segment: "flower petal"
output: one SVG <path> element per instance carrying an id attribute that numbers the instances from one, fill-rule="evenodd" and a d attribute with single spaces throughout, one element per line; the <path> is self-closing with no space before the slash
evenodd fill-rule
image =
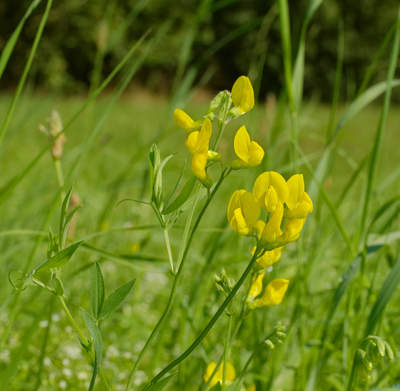
<path id="1" fill-rule="evenodd" d="M 289 194 L 285 202 L 289 209 L 292 211 L 296 208 L 296 204 L 298 203 L 301 196 L 304 192 L 304 179 L 302 174 L 298 174 L 294 175 L 287 181 L 287 185 L 289 190 Z"/>
<path id="2" fill-rule="evenodd" d="M 289 280 L 285 279 L 275 279 L 267 285 L 264 296 L 257 300 L 257 307 L 278 305 L 281 303 L 286 292 L 289 284 Z"/>
<path id="3" fill-rule="evenodd" d="M 234 139 L 234 149 L 237 156 L 245 162 L 247 163 L 249 162 L 250 154 L 250 148 L 251 142 L 250 137 L 247 131 L 245 126 L 242 126 L 237 132 Z"/>
<path id="4" fill-rule="evenodd" d="M 202 122 L 202 120 L 196 121 L 195 121 L 186 113 L 182 110 L 178 109 L 175 109 L 173 114 L 173 118 L 176 124 L 184 130 L 189 133 L 190 133 L 197 130 L 201 128 Z"/>

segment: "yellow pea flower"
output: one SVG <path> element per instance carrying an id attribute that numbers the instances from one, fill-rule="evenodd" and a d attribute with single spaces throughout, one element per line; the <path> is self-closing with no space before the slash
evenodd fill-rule
<path id="1" fill-rule="evenodd" d="M 262 283 L 265 273 L 263 273 L 256 276 L 253 278 L 253 282 L 250 289 L 248 296 L 247 301 L 253 301 L 262 291 Z"/>
<path id="2" fill-rule="evenodd" d="M 234 139 L 234 147 L 236 155 L 241 159 L 231 162 L 231 167 L 234 169 L 238 169 L 250 167 L 254 167 L 260 164 L 264 156 L 264 151 L 261 146 L 257 143 L 251 140 L 245 126 L 242 126 L 237 132 Z"/>
<path id="3" fill-rule="evenodd" d="M 200 129 L 203 123 L 203 120 L 194 121 L 189 115 L 182 110 L 178 109 L 175 109 L 173 114 L 173 118 L 176 124 L 188 133 L 191 133 Z"/>
<path id="4" fill-rule="evenodd" d="M 275 243 L 278 246 L 282 246 L 288 243 L 290 243 L 298 239 L 298 238 L 303 227 L 305 223 L 306 219 L 302 219 L 291 219 L 286 221 L 285 225 L 285 229 L 283 233 L 280 237 L 278 237 Z"/>
<path id="5" fill-rule="evenodd" d="M 231 110 L 231 113 L 236 116 L 241 115 L 251 110 L 254 106 L 254 91 L 249 78 L 245 76 L 241 76 L 235 82 L 231 92 L 232 101 L 235 108 Z"/>
<path id="6" fill-rule="evenodd" d="M 282 247 L 279 247 L 275 249 L 270 251 L 266 251 L 261 257 L 256 260 L 256 263 L 254 267 L 256 271 L 267 269 L 280 260 L 281 257 Z M 254 247 L 252 252 L 254 253 L 256 247 Z"/>
<path id="7" fill-rule="evenodd" d="M 209 384 L 211 388 L 219 382 L 223 383 L 222 382 L 224 362 L 222 362 L 222 363 L 219 367 L 215 375 Z M 226 369 L 226 373 L 225 380 L 228 382 L 232 382 L 235 380 L 236 376 L 235 370 L 232 364 L 228 362 L 227 361 Z M 210 362 L 207 367 L 206 372 L 203 377 L 204 381 L 207 382 L 211 376 L 216 367 L 217 366 L 215 362 Z"/>
<path id="8" fill-rule="evenodd" d="M 235 191 L 230 200 L 228 207 L 227 214 L 228 220 L 232 229 L 236 231 L 242 235 L 251 235 L 253 232 L 253 228 L 260 214 L 260 207 L 256 203 L 253 198 L 252 194 L 243 189 Z"/>
<path id="9" fill-rule="evenodd" d="M 253 194 L 254 198 L 258 205 L 265 209 L 270 213 L 274 213 L 279 203 L 285 203 L 289 195 L 289 189 L 287 184 L 284 178 L 277 172 L 272 171 L 270 172 L 265 172 L 259 176 L 256 180 L 254 184 L 253 190 Z"/>
<path id="10" fill-rule="evenodd" d="M 255 301 L 248 304 L 249 308 L 253 309 L 266 306 L 270 306 L 279 305 L 282 301 L 285 294 L 288 288 L 289 280 L 285 279 L 275 279 L 267 285 L 264 295 Z"/>
<path id="11" fill-rule="evenodd" d="M 276 241 L 282 234 L 280 227 L 282 222 L 283 214 L 283 204 L 279 201 L 277 205 L 276 209 L 269 221 L 265 225 L 261 235 L 260 242 L 261 246 L 267 246 Z M 280 246 L 275 246 L 278 247 Z"/>
<path id="12" fill-rule="evenodd" d="M 291 177 L 287 182 L 288 187 L 289 191 L 289 195 L 286 201 L 287 208 L 284 213 L 284 217 L 290 219 L 304 219 L 307 215 L 313 211 L 313 205 L 312 201 L 309 196 L 304 190 L 304 180 L 302 174 L 296 174 Z"/>
<path id="13" fill-rule="evenodd" d="M 212 126 L 210 120 L 206 117 L 200 131 L 195 131 L 189 134 L 185 144 L 188 148 L 190 153 L 193 155 L 192 162 L 192 171 L 195 176 L 208 188 L 212 186 L 212 181 L 205 171 L 206 166 L 208 157 L 209 140 L 211 136 L 212 130 Z"/>

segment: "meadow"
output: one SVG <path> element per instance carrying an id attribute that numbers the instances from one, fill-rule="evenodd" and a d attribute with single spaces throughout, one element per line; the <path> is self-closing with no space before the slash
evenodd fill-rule
<path id="1" fill-rule="evenodd" d="M 172 118 L 176 107 L 202 121 L 215 94 L 184 79 L 172 96 L 152 94 L 132 85 L 127 88 L 142 58 L 131 63 L 114 89 L 102 83 L 92 83 L 91 98 L 83 95 L 64 95 L 36 90 L 29 82 L 19 92 L 0 94 L 1 135 L 0 140 L 0 241 L 1 245 L 0 334 L 0 391 L 7 390 L 189 390 L 238 391 L 387 390 L 399 388 L 399 284 L 400 142 L 400 106 L 390 103 L 391 93 L 400 83 L 395 77 L 399 46 L 400 24 L 398 18 L 388 49 L 387 80 L 374 85 L 365 84 L 349 102 L 340 102 L 334 90 L 332 105 L 313 99 L 302 99 L 301 49 L 294 61 L 286 51 L 290 46 L 284 0 L 279 2 L 286 85 L 293 86 L 276 97 L 272 94 L 235 119 L 219 100 L 211 141 L 216 141 L 217 129 L 226 126 L 218 147 L 217 163 L 208 155 L 207 173 L 214 182 L 210 188 L 191 168 L 192 157 L 185 145 L 187 135 Z M 256 239 L 257 249 L 253 256 L 254 239 L 234 231 L 227 209 L 232 195 L 237 189 L 252 191 L 255 180 L 264 172 L 278 171 L 287 181 L 294 174 L 304 174 L 305 189 L 314 204 L 298 239 L 284 245 L 280 260 L 265 270 L 264 284 L 277 278 L 291 281 L 281 304 L 251 308 L 248 300 L 259 274 L 253 271 L 261 238 Z M 227 170 L 236 158 L 235 134 L 242 125 L 265 152 L 262 162 L 246 169 Z M 66 138 L 61 156 L 52 155 L 53 140 L 38 126 L 55 127 L 47 121 L 52 110 L 58 110 Z M 59 223 L 79 203 L 69 228 Z M 113 298 L 117 306 L 103 299 L 124 285 L 126 290 Z M 185 197 L 173 213 L 161 213 L 180 197 Z M 213 384 L 211 362 L 222 364 Z M 165 163 L 159 182 L 157 153 Z M 69 210 L 63 201 L 73 185 Z M 72 253 L 55 258 L 72 246 Z M 0 68 L 8 58 L 3 50 Z M 340 84 L 340 71 L 336 71 L 336 84 Z"/>

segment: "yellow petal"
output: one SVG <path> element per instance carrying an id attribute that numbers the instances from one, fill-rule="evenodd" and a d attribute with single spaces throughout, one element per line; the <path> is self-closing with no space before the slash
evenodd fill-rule
<path id="1" fill-rule="evenodd" d="M 201 120 L 197 121 L 194 121 L 188 114 L 183 111 L 179 109 L 175 109 L 173 114 L 173 118 L 176 124 L 187 132 L 190 133 L 197 130 L 201 128 L 202 122 Z"/>
<path id="2" fill-rule="evenodd" d="M 277 205 L 277 201 L 273 204 L 269 204 L 267 209 L 266 200 L 266 194 L 269 189 L 273 187 L 277 195 L 279 201 L 282 203 L 286 202 L 289 192 L 288 186 L 285 180 L 279 173 L 271 171 L 272 172 L 266 172 L 260 175 L 256 180 L 253 189 L 253 195 L 256 202 L 263 208 L 267 210 L 272 214 L 275 210 Z"/>
<path id="3" fill-rule="evenodd" d="M 224 362 L 222 362 L 217 371 L 215 375 L 209 384 L 211 388 L 219 382 L 222 382 L 223 374 L 223 370 Z M 236 375 L 235 370 L 231 363 L 227 362 L 226 369 L 226 374 L 225 379 L 229 382 L 233 382 L 235 379 Z M 216 367 L 216 363 L 215 362 L 211 362 L 207 367 L 206 372 L 203 378 L 205 382 L 207 382 L 211 376 Z"/>
<path id="4" fill-rule="evenodd" d="M 261 240 L 261 244 L 264 245 L 275 242 L 278 237 L 282 234 L 280 227 L 282 221 L 283 215 L 283 206 L 281 202 L 278 203 L 276 210 L 270 219 L 266 224 L 262 234 Z"/>
<path id="5" fill-rule="evenodd" d="M 228 220 L 232 229 L 238 232 L 242 235 L 247 235 L 252 233 L 254 225 L 256 223 L 260 213 L 260 208 L 255 202 L 251 194 L 245 190 L 241 189 L 234 192 L 229 203 L 227 213 Z"/>
<path id="6" fill-rule="evenodd" d="M 207 176 L 205 169 L 207 163 L 208 149 L 207 147 L 201 150 L 197 151 L 194 155 L 192 159 L 192 173 L 201 181 L 205 180 Z"/>
<path id="7" fill-rule="evenodd" d="M 275 279 L 267 285 L 264 295 L 259 299 L 258 299 L 256 303 L 257 307 L 278 305 L 281 303 L 286 292 L 289 284 L 289 280 L 283 279 Z"/>
<path id="8" fill-rule="evenodd" d="M 250 143 L 251 145 L 250 137 L 247 131 L 245 126 L 242 126 L 237 132 L 234 139 L 234 149 L 237 156 L 245 162 L 247 163 L 249 162 L 250 154 Z"/>
<path id="9" fill-rule="evenodd" d="M 191 133 L 190 133 L 185 143 L 185 144 L 188 148 L 190 153 L 193 155 L 197 152 L 198 148 L 197 143 L 198 138 L 200 134 L 200 132 L 199 131 L 195 131 Z"/>
<path id="10" fill-rule="evenodd" d="M 284 213 L 284 217 L 288 219 L 304 219 L 307 215 L 313 211 L 313 205 L 312 201 L 306 192 L 303 192 L 294 210 L 292 211 L 288 209 L 286 209 Z"/>
<path id="11" fill-rule="evenodd" d="M 262 291 L 263 284 L 262 283 L 265 273 L 263 273 L 256 276 L 254 277 L 253 282 L 250 289 L 248 296 L 248 300 L 246 301 L 251 301 L 259 295 Z M 254 247 L 253 251 L 255 249 Z"/>
<path id="12" fill-rule="evenodd" d="M 264 151 L 262 147 L 257 143 L 253 141 L 252 140 L 250 147 L 250 157 L 248 162 L 250 167 L 254 167 L 260 164 L 264 156 Z"/>
<path id="13" fill-rule="evenodd" d="M 266 251 L 263 255 L 263 256 L 257 259 L 256 271 L 257 270 L 263 270 L 268 268 L 280 260 L 281 256 L 282 246 L 271 251 Z"/>
<path id="14" fill-rule="evenodd" d="M 236 208 L 234 212 L 234 217 L 233 224 L 235 224 L 236 229 L 235 229 L 238 233 L 242 235 L 246 235 L 249 233 L 249 229 L 247 226 L 246 221 L 243 216 L 242 211 L 240 208 Z"/>
<path id="15" fill-rule="evenodd" d="M 265 226 L 265 222 L 261 220 L 258 220 L 254 225 L 255 230 L 256 228 L 257 234 L 258 239 L 260 239 Z"/>
<path id="16" fill-rule="evenodd" d="M 291 177 L 287 182 L 288 187 L 289 191 L 289 194 L 286 201 L 286 204 L 292 212 L 295 208 L 301 196 L 304 192 L 304 182 L 303 175 L 301 174 L 296 174 Z"/>
<path id="17" fill-rule="evenodd" d="M 285 229 L 282 235 L 277 239 L 276 243 L 282 245 L 292 242 L 298 239 L 298 238 L 306 220 L 305 218 L 303 219 L 295 219 L 287 220 L 285 225 Z"/>
<path id="18" fill-rule="evenodd" d="M 244 76 L 240 76 L 236 81 L 232 89 L 231 95 L 233 104 L 236 107 L 238 107 L 241 114 L 245 113 L 251 110 L 254 106 L 254 93 L 253 88 L 250 81 L 248 77 Z"/>

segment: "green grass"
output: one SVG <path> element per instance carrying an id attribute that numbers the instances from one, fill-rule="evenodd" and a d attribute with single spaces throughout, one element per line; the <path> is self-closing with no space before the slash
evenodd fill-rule
<path id="1" fill-rule="evenodd" d="M 82 247 L 63 271 L 69 304 L 82 329 L 84 324 L 79 307 L 89 308 L 91 262 L 98 260 L 101 264 L 108 293 L 132 278 L 139 278 L 129 299 L 114 316 L 101 324 L 104 343 L 104 372 L 114 390 L 122 389 L 134 360 L 161 313 L 167 299 L 171 281 L 161 228 L 107 232 L 87 242 L 108 252 L 105 256 Z M 269 354 L 266 348 L 260 352 L 246 378 L 247 385 L 253 379 L 265 382 L 278 367 L 274 388 L 295 389 L 298 368 L 312 361 L 329 306 L 339 281 L 349 264 L 346 248 L 323 201 L 314 200 L 315 209 L 304 237 L 301 261 L 307 275 L 305 296 L 302 300 L 304 346 L 299 345 L 296 317 L 292 320 L 298 271 L 296 245 L 288 245 L 271 276 L 292 279 L 293 286 L 282 304 L 275 308 L 257 310 L 248 317 L 231 349 L 230 360 L 239 369 L 259 341 L 265 337 L 278 319 L 294 322 L 285 344 Z M 149 192 L 145 184 L 148 149 L 161 128 L 163 132 L 158 142 L 163 157 L 178 152 L 168 165 L 164 180 L 166 195 L 171 190 L 185 159 L 191 159 L 184 147 L 185 134 L 172 121 L 162 122 L 169 103 L 161 99 L 131 98 L 128 94 L 118 103 L 73 176 L 75 188 L 85 206 L 80 210 L 74 236 L 79 239 L 97 232 L 105 207 L 117 185 L 117 201 L 127 198 L 148 200 Z M 164 329 L 151 348 L 152 352 L 145 357 L 134 384 L 142 384 L 186 348 L 203 326 L 222 299 L 213 286 L 212 276 L 224 267 L 229 275 L 236 278 L 249 260 L 250 243 L 228 230 L 225 213 L 230 195 L 237 187 L 248 188 L 258 173 L 247 170 L 233 173 L 223 185 L 202 222 L 178 292 L 176 303 Z M 5 138 L 0 163 L 4 170 L 1 182 L 2 187 L 27 164 L 48 141 L 38 129 L 53 108 L 58 109 L 65 123 L 85 101 L 79 97 L 64 98 L 35 95 L 22 99 Z M 57 178 L 50 154 L 46 154 L 6 201 L 1 211 L 2 231 L 19 230 L 38 230 L 58 188 Z M 90 379 L 90 366 L 76 341 L 76 337 L 59 307 L 55 304 L 42 372 L 42 390 L 61 388 L 66 380 L 69 389 L 85 389 Z M 355 169 L 372 148 L 373 136 L 381 109 L 379 105 L 370 107 L 352 120 L 343 132 L 339 153 L 323 185 L 333 203 L 337 200 Z M 1 372 L 7 371 L 38 312 L 49 299 L 49 295 L 33 286 L 23 292 L 19 311 L 6 346 L 0 357 Z M 330 107 L 307 101 L 299 121 L 299 144 L 314 167 L 322 154 Z M 345 380 L 342 365 L 343 336 L 334 339 L 345 319 L 344 307 L 342 302 L 328 327 L 328 344 L 324 350 L 331 355 L 320 375 L 318 389 L 333 389 L 334 378 L 342 384 Z M 8 270 L 13 267 L 22 268 L 36 238 L 32 235 L 16 234 L 1 237 L 2 303 L 15 293 L 7 281 Z M 18 365 L 11 385 L 12 389 L 30 390 L 35 388 L 47 317 L 45 313 Z M 268 145 L 265 111 L 261 105 L 254 113 L 253 138 L 266 149 L 269 164 L 261 170 L 279 170 L 287 179 L 291 168 L 282 170 L 288 143 L 285 131 L 280 132 L 276 145 Z M 145 205 L 126 202 L 116 207 L 114 202 L 106 220 L 108 228 L 124 228 L 158 224 L 150 208 Z M 377 173 L 377 182 L 381 184 L 398 166 L 397 152 L 400 138 L 397 131 L 400 110 L 395 106 L 390 112 Z M 361 174 L 338 211 L 348 233 L 353 236 L 365 173 Z M 193 356 L 180 367 L 177 390 L 189 381 L 186 389 L 195 389 L 201 384 L 206 365 L 198 349 Z M 66 133 L 67 141 L 61 164 L 66 173 L 88 136 L 81 117 Z M 393 343 L 397 338 L 399 292 L 395 290 L 389 302 L 379 328 L 381 337 Z M 208 360 L 217 360 L 223 348 L 226 317 L 222 317 L 202 345 Z M 371 306 L 389 270 L 382 249 L 367 265 L 369 274 L 377 270 L 367 308 Z M 225 162 L 233 159 L 232 142 L 238 124 L 228 124 L 221 148 Z M 373 211 L 400 190 L 399 182 L 395 179 L 384 192 L 373 197 Z M 184 223 L 184 216 L 171 231 L 172 250 L 177 253 Z M 190 311 L 184 309 L 197 278 L 204 270 L 204 276 Z M 94 118 L 98 118 L 108 105 L 109 97 L 97 101 Z M 205 106 L 201 101 L 186 109 L 195 119 Z M 42 243 L 34 259 L 34 265 L 40 264 L 45 257 L 46 244 Z M 383 380 L 383 384 L 395 384 L 395 363 L 392 370 Z M 3 94 L 0 101 L 0 113 L 9 105 L 11 97 Z M 154 261 L 130 260 L 131 255 L 157 257 Z M 2 309 L 1 328 L 7 324 L 7 306 Z M 307 184 L 311 176 L 299 161 L 299 171 L 305 173 Z M 209 243 L 217 239 L 221 242 L 213 251 Z M 399 228 L 396 218 L 390 228 L 391 232 Z M 57 225 L 57 212 L 51 224 L 54 231 Z M 138 254 L 133 251 L 139 248 L 135 243 L 143 243 Z M 398 245 L 391 250 L 396 258 Z M 115 184 L 122 171 L 126 175 Z M 338 108 L 339 117 L 346 107 Z M 239 122 L 248 123 L 249 119 L 245 117 Z M 208 253 L 216 252 L 211 261 Z M 187 166 L 185 178 L 190 174 Z M 234 308 L 240 304 L 237 298 Z M 217 171 L 210 174 L 216 178 Z"/>

